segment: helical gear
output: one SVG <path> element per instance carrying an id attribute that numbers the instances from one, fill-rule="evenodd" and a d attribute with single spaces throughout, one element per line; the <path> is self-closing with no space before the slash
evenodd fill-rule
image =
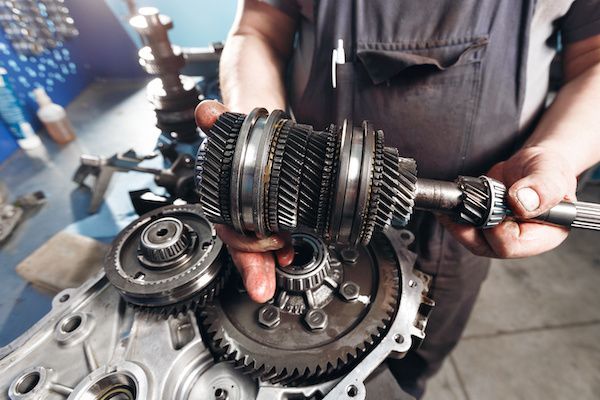
<path id="1" fill-rule="evenodd" d="M 458 186 L 463 193 L 462 203 L 457 218 L 462 222 L 466 222 L 477 227 L 488 228 L 498 225 L 505 217 L 508 213 L 505 200 L 506 192 L 505 186 L 491 178 L 483 176 L 477 178 L 460 176 L 457 181 Z"/>
<path id="2" fill-rule="evenodd" d="M 231 177 L 231 165 L 238 135 L 246 115 L 236 113 L 224 112 L 209 131 L 208 136 L 199 148 L 196 165 L 196 184 L 199 192 L 201 204 L 205 215 L 212 221 L 218 223 L 231 224 L 229 200 L 230 196 L 229 189 Z"/>
<path id="3" fill-rule="evenodd" d="M 385 148 L 383 131 L 373 132 L 367 123 L 360 129 L 332 126 L 320 132 L 307 125 L 297 124 L 281 112 L 268 113 L 263 109 L 256 109 L 246 117 L 240 114 L 225 113 L 218 119 L 198 154 L 198 186 L 205 215 L 213 222 L 228 224 L 241 233 L 255 232 L 259 236 L 285 231 L 292 232 L 302 230 L 316 233 L 330 242 L 349 245 L 367 244 L 375 231 L 385 231 L 393 223 L 403 226 L 408 223 L 414 204 L 416 173 L 416 163 L 401 158 L 389 148 Z M 340 157 L 351 158 L 350 162 L 340 162 Z M 338 218 L 343 209 L 344 217 Z M 237 215 L 233 221 L 231 215 Z"/>

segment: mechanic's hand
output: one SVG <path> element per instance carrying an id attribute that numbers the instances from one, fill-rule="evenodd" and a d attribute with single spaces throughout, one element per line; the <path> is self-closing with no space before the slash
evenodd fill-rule
<path id="1" fill-rule="evenodd" d="M 286 266 L 292 262 L 294 254 L 289 235 L 274 235 L 267 238 L 258 239 L 254 236 L 243 236 L 226 226 L 217 224 L 215 227 L 218 235 L 227 246 L 234 263 L 240 272 L 245 286 L 251 299 L 257 302 L 265 302 L 272 298 L 275 292 L 275 256 L 279 265 Z M 195 112 L 196 121 L 199 127 L 206 132 L 210 129 L 220 115 L 227 110 L 225 106 L 213 100 L 208 100 L 200 103 Z"/>
<path id="2" fill-rule="evenodd" d="M 489 176 L 503 182 L 508 189 L 508 203 L 517 218 L 531 218 L 543 213 L 563 200 L 575 201 L 576 175 L 571 166 L 562 154 L 539 147 L 529 147 L 520 150 L 508 160 L 495 165 L 488 173 Z M 454 223 L 448 216 L 438 216 L 441 223 L 452 233 L 454 237 L 476 255 L 500 258 L 516 258 L 536 255 L 555 248 L 567 238 L 568 229 L 538 223 L 507 220 L 493 228 L 484 230 Z"/>

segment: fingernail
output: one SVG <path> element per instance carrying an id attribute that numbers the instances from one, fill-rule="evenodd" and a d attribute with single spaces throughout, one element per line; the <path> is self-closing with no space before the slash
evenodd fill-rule
<path id="1" fill-rule="evenodd" d="M 518 190 L 516 194 L 519 201 L 524 208 L 528 211 L 533 211 L 537 209 L 540 204 L 540 200 L 539 196 L 536 191 L 528 187 L 526 187 Z"/>
<path id="2" fill-rule="evenodd" d="M 271 245 L 277 249 L 282 247 L 284 243 L 281 238 L 280 238 L 277 236 L 271 236 L 270 239 Z"/>

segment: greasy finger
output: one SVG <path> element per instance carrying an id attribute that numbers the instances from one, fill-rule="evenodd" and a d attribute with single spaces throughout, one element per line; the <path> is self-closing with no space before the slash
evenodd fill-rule
<path id="1" fill-rule="evenodd" d="M 245 236 L 236 232 L 231 228 L 225 225 L 217 224 L 215 228 L 219 237 L 225 243 L 230 247 L 245 252 L 265 252 L 277 250 L 283 248 L 286 242 L 281 237 L 276 235 L 261 239 L 259 239 L 254 236 Z"/>
<path id="2" fill-rule="evenodd" d="M 204 131 L 208 131 L 213 125 L 221 114 L 229 110 L 222 104 L 215 100 L 205 100 L 198 105 L 195 110 L 195 117 L 197 125 Z"/>
<path id="3" fill-rule="evenodd" d="M 230 248 L 229 252 L 234 263 L 240 272 L 246 289 L 250 298 L 256 302 L 263 303 L 272 298 L 275 292 L 275 266 L 272 253 L 250 253 L 240 251 Z"/>

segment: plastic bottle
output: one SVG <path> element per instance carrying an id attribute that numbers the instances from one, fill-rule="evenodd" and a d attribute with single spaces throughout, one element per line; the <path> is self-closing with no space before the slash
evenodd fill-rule
<path id="1" fill-rule="evenodd" d="M 65 144 L 75 139 L 74 131 L 72 126 L 63 107 L 53 102 L 52 101 L 43 88 L 39 87 L 33 91 L 34 98 L 40 107 L 37 112 L 38 117 L 44 125 L 50 137 L 56 142 L 60 144 Z"/>
<path id="2" fill-rule="evenodd" d="M 41 145 L 41 140 L 36 134 L 31 125 L 27 122 L 9 83 L 5 78 L 6 70 L 0 68 L 0 117 L 7 125 L 11 133 L 17 141 L 20 147 L 26 150 L 32 149 Z"/>

